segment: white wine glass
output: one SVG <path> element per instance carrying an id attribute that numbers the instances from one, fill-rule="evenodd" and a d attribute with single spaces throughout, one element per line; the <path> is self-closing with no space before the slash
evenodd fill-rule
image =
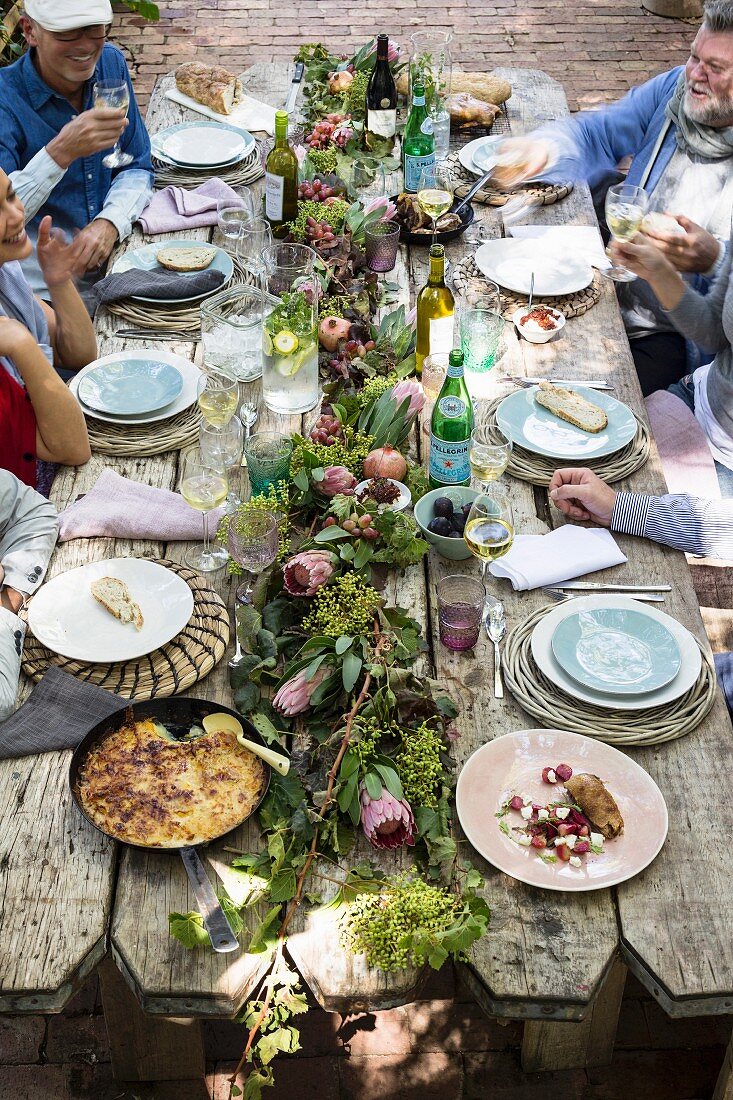
<path id="1" fill-rule="evenodd" d="M 205 421 L 219 428 L 224 427 L 235 414 L 239 400 L 239 388 L 238 381 L 230 376 L 216 371 L 204 371 L 200 377 L 198 387 L 198 404 Z"/>
<path id="2" fill-rule="evenodd" d="M 482 493 L 491 493 L 492 484 L 504 473 L 509 463 L 513 447 L 512 441 L 503 436 L 499 432 L 502 441 L 497 441 L 496 437 L 490 432 L 488 426 L 477 426 L 472 432 L 469 444 L 469 460 L 473 478 L 479 483 Z"/>
<path id="3" fill-rule="evenodd" d="M 630 242 L 638 233 L 648 208 L 649 196 L 643 188 L 626 183 L 621 183 L 610 187 L 606 195 L 605 206 L 606 223 L 613 238 L 622 243 Z M 638 277 L 622 265 L 615 264 L 601 273 L 605 276 L 617 282 L 630 282 Z"/>
<path id="4" fill-rule="evenodd" d="M 277 556 L 279 542 L 277 516 L 267 511 L 254 511 L 234 515 L 228 524 L 228 548 L 230 556 L 247 574 L 246 580 L 237 588 L 236 597 L 238 603 L 251 603 L 252 592 L 256 577 L 273 563 Z"/>
<path id="5" fill-rule="evenodd" d="M 421 210 L 432 219 L 432 243 L 435 243 L 436 229 L 437 220 L 452 208 L 454 197 L 454 180 L 444 161 L 430 166 L 426 167 L 421 174 L 416 197 Z"/>
<path id="6" fill-rule="evenodd" d="M 481 494 L 474 500 L 465 523 L 464 538 L 471 552 L 482 564 L 482 578 L 485 584 L 488 565 L 508 552 L 513 542 L 514 532 L 512 508 L 507 493 L 494 483 L 487 492 Z"/>
<path id="7" fill-rule="evenodd" d="M 237 242 L 244 225 L 254 217 L 254 202 L 250 190 L 241 188 L 234 193 L 218 199 L 217 204 L 217 223 L 220 231 L 231 249 L 236 250 Z"/>
<path id="8" fill-rule="evenodd" d="M 241 502 L 235 488 L 240 473 L 244 438 L 244 429 L 239 419 L 234 415 L 225 426 L 218 426 L 202 421 L 199 435 L 201 452 L 204 459 L 210 461 L 213 466 L 222 466 L 227 472 L 229 488 L 226 500 L 226 513 L 232 513 Z"/>
<path id="9" fill-rule="evenodd" d="M 126 115 L 129 108 L 129 89 L 127 83 L 114 80 L 96 81 L 93 91 L 93 103 L 95 108 L 123 109 Z M 122 151 L 118 140 L 110 153 L 104 157 L 102 163 L 109 168 L 123 167 L 133 162 L 133 156 Z"/>
<path id="10" fill-rule="evenodd" d="M 228 484 L 225 470 L 220 466 L 214 466 L 198 450 L 182 456 L 180 491 L 183 498 L 190 506 L 202 513 L 203 527 L 203 545 L 185 553 L 185 562 L 199 572 L 211 572 L 223 567 L 228 559 L 227 551 L 222 547 L 212 548 L 208 526 L 208 513 L 225 502 L 228 490 Z"/>

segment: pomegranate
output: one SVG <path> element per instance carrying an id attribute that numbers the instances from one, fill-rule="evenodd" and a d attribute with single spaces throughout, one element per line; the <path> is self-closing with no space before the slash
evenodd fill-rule
<path id="1" fill-rule="evenodd" d="M 348 338 L 350 325 L 349 321 L 339 317 L 331 316 L 326 316 L 321 321 L 318 328 L 319 342 L 327 351 L 336 351 L 340 340 Z"/>
<path id="2" fill-rule="evenodd" d="M 363 474 L 365 478 L 387 477 L 399 481 L 405 476 L 407 469 L 407 464 L 402 454 L 394 448 L 387 446 L 371 451 L 363 461 Z"/>

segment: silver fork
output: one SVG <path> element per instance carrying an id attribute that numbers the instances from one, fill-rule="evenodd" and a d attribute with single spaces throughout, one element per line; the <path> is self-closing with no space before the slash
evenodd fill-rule
<path id="1" fill-rule="evenodd" d="M 581 591 L 562 591 L 558 589 L 547 588 L 543 588 L 543 592 L 557 602 L 562 602 L 588 594 Z M 664 602 L 664 597 L 660 595 L 629 592 L 627 595 L 635 600 L 642 602 Z"/>
<path id="2" fill-rule="evenodd" d="M 561 385 L 581 385 L 591 389 L 610 390 L 614 388 L 611 384 L 603 381 L 572 379 L 536 379 L 532 380 L 518 376 L 505 375 L 498 380 L 504 382 L 510 382 L 522 388 L 529 389 L 536 387 L 540 381 L 551 381 Z"/>

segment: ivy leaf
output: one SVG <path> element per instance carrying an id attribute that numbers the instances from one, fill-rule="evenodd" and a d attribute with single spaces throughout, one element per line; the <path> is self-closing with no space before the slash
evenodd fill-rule
<path id="1" fill-rule="evenodd" d="M 203 925 L 203 919 L 200 913 L 192 911 L 184 914 L 173 912 L 168 915 L 170 934 L 181 942 L 186 948 L 190 949 L 197 946 L 210 945 L 210 939 L 208 933 Z"/>
<path id="2" fill-rule="evenodd" d="M 295 894 L 296 888 L 296 875 L 293 867 L 282 867 L 272 878 L 270 884 L 268 893 L 269 899 L 272 903 L 280 903 L 291 900 Z"/>
<path id="3" fill-rule="evenodd" d="M 261 953 L 273 947 L 277 940 L 277 932 L 280 920 L 280 906 L 276 905 L 269 909 L 267 913 L 255 931 L 248 948 L 249 953 Z"/>
<path id="4" fill-rule="evenodd" d="M 345 657 L 342 667 L 342 679 L 344 688 L 346 692 L 351 692 L 355 685 L 361 672 L 363 665 L 362 659 L 353 652 L 348 652 Z"/>

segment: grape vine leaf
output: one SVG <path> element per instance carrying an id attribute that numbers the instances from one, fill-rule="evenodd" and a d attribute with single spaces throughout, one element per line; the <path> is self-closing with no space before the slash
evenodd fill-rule
<path id="1" fill-rule="evenodd" d="M 291 900 L 295 894 L 296 888 L 296 875 L 294 869 L 290 866 L 286 866 L 279 869 L 273 876 L 271 880 L 268 893 L 270 902 L 274 903 L 280 903 Z"/>
<path id="2" fill-rule="evenodd" d="M 255 931 L 250 942 L 248 949 L 250 953 L 260 953 L 272 949 L 277 939 L 277 931 L 280 921 L 280 906 L 276 905 L 269 909 L 267 913 Z"/>
<path id="3" fill-rule="evenodd" d="M 170 934 L 181 942 L 185 947 L 190 949 L 197 946 L 210 945 L 209 935 L 203 925 L 203 919 L 198 912 L 193 911 L 184 914 L 176 912 L 170 913 L 168 917 Z"/>

